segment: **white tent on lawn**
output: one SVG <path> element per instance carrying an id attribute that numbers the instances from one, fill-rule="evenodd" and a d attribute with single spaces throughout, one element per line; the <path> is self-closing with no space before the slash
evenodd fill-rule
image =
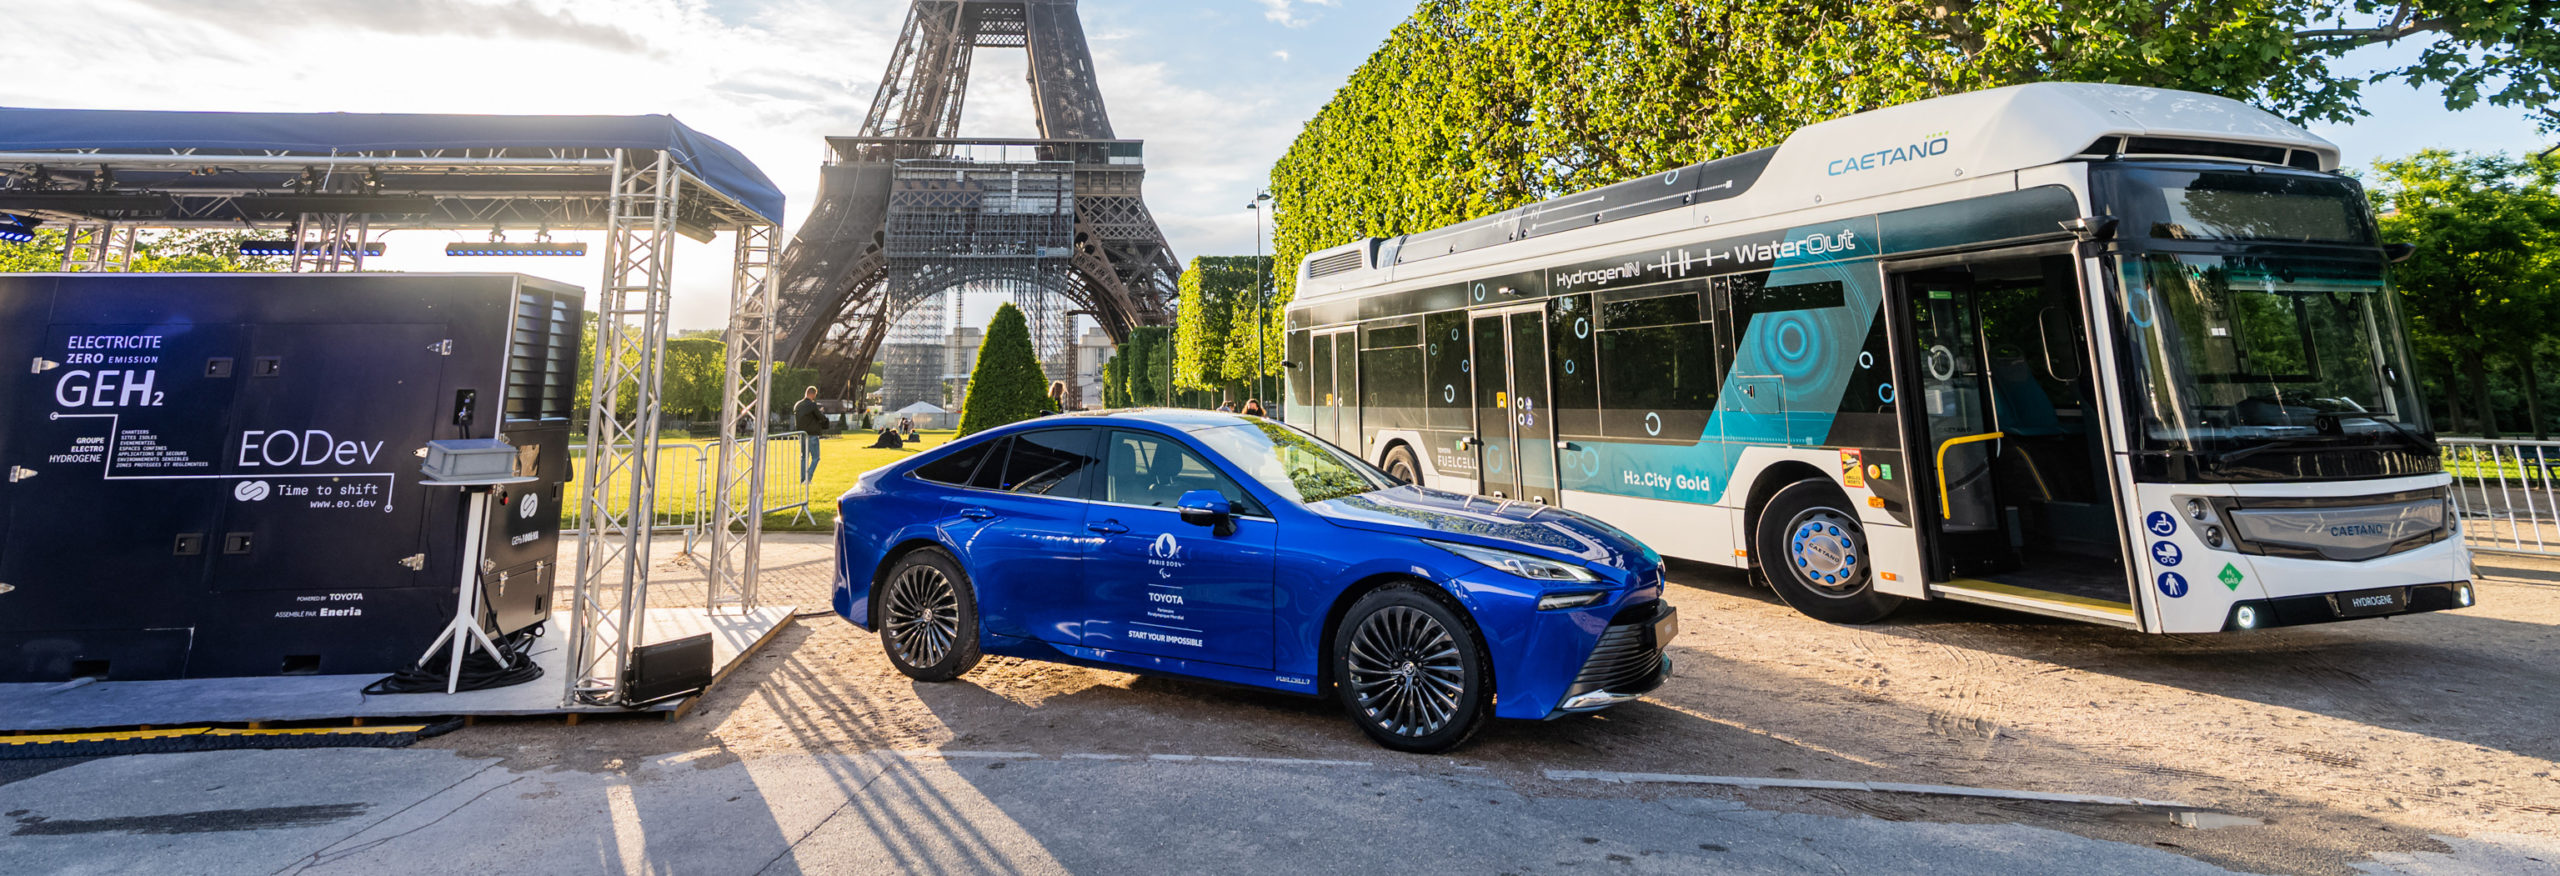
<path id="1" fill-rule="evenodd" d="M 895 427 L 900 417 L 911 417 L 916 429 L 929 429 L 952 428 L 957 424 L 954 413 L 933 403 L 920 401 L 891 413 L 883 427 Z"/>

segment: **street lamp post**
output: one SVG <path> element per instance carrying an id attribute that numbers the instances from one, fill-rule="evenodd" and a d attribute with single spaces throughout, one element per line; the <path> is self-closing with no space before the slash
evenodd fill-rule
<path id="1" fill-rule="evenodd" d="M 1255 396 L 1265 401 L 1266 413 L 1279 402 L 1272 397 L 1266 382 L 1268 375 L 1268 335 L 1266 267 L 1262 260 L 1263 242 L 1262 203 L 1273 199 L 1266 189 L 1257 193 L 1248 207 L 1254 214 L 1254 237 L 1256 248 L 1255 261 L 1257 276 L 1255 292 L 1257 300 L 1257 369 L 1255 387 Z"/>

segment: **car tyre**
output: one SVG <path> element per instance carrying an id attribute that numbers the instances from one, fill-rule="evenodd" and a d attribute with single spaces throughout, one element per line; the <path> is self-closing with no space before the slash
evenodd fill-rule
<path id="1" fill-rule="evenodd" d="M 1411 485 L 1418 484 L 1421 476 L 1418 461 L 1414 453 L 1408 445 L 1396 444 L 1384 456 L 1381 467 L 1386 473 L 1400 483 Z"/>
<path id="2" fill-rule="evenodd" d="M 1864 624 L 1881 620 L 1900 607 L 1905 598 L 1876 591 L 1868 541 L 1853 507 L 1835 486 L 1824 480 L 1808 479 L 1784 487 L 1769 500 L 1758 515 L 1753 545 L 1760 577 L 1786 604 L 1806 615 L 1829 623 Z"/>
<path id="3" fill-rule="evenodd" d="M 928 548 L 906 553 L 885 575 L 876 598 L 880 600 L 878 632 L 888 658 L 899 672 L 919 681 L 936 682 L 952 681 L 970 670 L 982 660 L 974 592 L 958 563 L 944 551 Z"/>
<path id="4" fill-rule="evenodd" d="M 1375 742 L 1389 749 L 1418 753 L 1440 753 L 1456 748 L 1476 736 L 1492 715 L 1492 674 L 1489 659 L 1476 628 L 1464 612 L 1419 589 L 1427 585 L 1408 583 L 1381 588 L 1360 598 L 1345 615 L 1333 637 L 1331 665 L 1339 699 L 1354 723 Z"/>

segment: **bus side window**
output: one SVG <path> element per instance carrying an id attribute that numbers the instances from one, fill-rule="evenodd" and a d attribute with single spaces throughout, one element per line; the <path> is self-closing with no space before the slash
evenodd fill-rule
<path id="1" fill-rule="evenodd" d="M 1559 438 L 1598 438 L 1602 436 L 1598 405 L 1599 383 L 1595 357 L 1599 320 L 1592 294 L 1559 296 L 1550 309 L 1548 335 L 1553 352 L 1549 373 L 1553 388 L 1551 412 Z"/>
<path id="2" fill-rule="evenodd" d="M 1283 410 L 1286 422 L 1304 427 L 1311 423 L 1313 407 L 1317 401 L 1311 397 L 1312 385 L 1311 332 L 1304 330 L 1290 332 L 1287 337 L 1285 357 L 1288 361 L 1296 363 L 1296 367 L 1285 369 L 1288 399 Z"/>
<path id="3" fill-rule="evenodd" d="M 1602 303 L 1597 357 L 1600 367 L 1601 429 L 1608 438 L 1685 444 L 1702 441 L 1722 378 L 1716 363 L 1714 322 L 1702 321 L 1698 292 L 1670 296 Z"/>
<path id="4" fill-rule="evenodd" d="M 1424 404 L 1427 428 L 1462 433 L 1472 433 L 1471 404 L 1472 383 L 1468 368 L 1469 346 L 1465 336 L 1466 314 L 1462 311 L 1447 311 L 1424 316 L 1422 341 L 1425 357 Z"/>
<path id="5" fill-rule="evenodd" d="M 1731 275 L 1718 279 L 1724 291 L 1721 295 L 1723 323 L 1716 339 L 1717 360 L 1730 366 L 1735 360 L 1739 339 L 1745 337 L 1753 315 L 1761 309 L 1761 295 L 1768 273 L 1764 271 Z"/>
<path id="6" fill-rule="evenodd" d="M 1421 326 L 1410 318 L 1402 318 L 1389 325 L 1372 325 L 1362 329 L 1358 368 L 1363 419 L 1364 442 L 1381 429 L 1415 429 L 1424 427 L 1422 397 L 1425 375 L 1425 360 Z"/>

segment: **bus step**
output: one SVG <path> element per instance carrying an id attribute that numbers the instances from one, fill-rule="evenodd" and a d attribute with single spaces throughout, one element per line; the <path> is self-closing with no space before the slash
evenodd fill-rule
<path id="1" fill-rule="evenodd" d="M 1932 596 L 2055 617 L 2092 622 L 2138 630 L 2140 625 L 2136 612 L 2130 604 L 2087 597 L 2055 593 L 1976 579 L 1960 578 L 1945 582 L 1935 582 L 1930 585 Z"/>

